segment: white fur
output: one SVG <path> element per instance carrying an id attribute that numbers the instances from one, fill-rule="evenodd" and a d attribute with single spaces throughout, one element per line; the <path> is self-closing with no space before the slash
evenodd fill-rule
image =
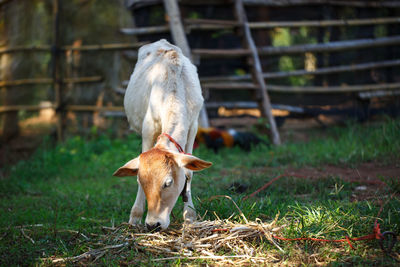
<path id="1" fill-rule="evenodd" d="M 187 153 L 192 153 L 195 136 L 197 132 L 197 124 L 199 113 L 203 104 L 201 89 L 196 67 L 182 53 L 181 49 L 163 39 L 154 43 L 143 46 L 139 49 L 138 60 L 126 91 L 124 102 L 125 111 L 130 125 L 133 130 L 142 135 L 142 152 L 149 150 L 155 145 L 158 136 L 162 133 L 168 133 L 178 142 Z M 140 222 L 145 206 L 145 195 L 139 183 L 137 197 L 132 209 L 129 223 L 134 224 Z M 188 202 L 184 206 L 184 212 L 185 220 L 194 220 L 196 216 L 191 197 L 191 179 L 188 180 L 187 187 Z M 163 137 L 159 142 L 173 152 L 177 152 L 175 145 Z M 169 215 L 159 215 L 166 218 L 161 224 L 163 229 L 169 225 Z M 185 170 L 186 174 L 191 178 L 193 172 Z M 146 218 L 146 223 L 153 221 L 153 218 Z M 185 179 L 184 175 L 180 175 L 179 179 Z"/>

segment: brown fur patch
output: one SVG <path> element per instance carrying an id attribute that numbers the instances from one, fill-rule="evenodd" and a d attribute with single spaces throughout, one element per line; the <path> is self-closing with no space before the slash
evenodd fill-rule
<path id="1" fill-rule="evenodd" d="M 174 50 L 169 50 L 168 52 L 167 50 L 166 57 L 167 55 L 169 59 L 172 64 L 179 65 L 179 57 L 178 53 Z"/>
<path id="2" fill-rule="evenodd" d="M 160 49 L 157 50 L 157 54 L 158 56 L 166 52 L 166 50 L 160 48 Z"/>
<path id="3" fill-rule="evenodd" d="M 157 56 L 164 55 L 169 59 L 172 64 L 178 65 L 179 63 L 179 55 L 176 51 L 172 49 L 168 50 L 165 50 L 160 48 L 160 49 L 157 50 Z"/>
<path id="4" fill-rule="evenodd" d="M 141 154 L 140 158 L 139 177 L 141 185 L 146 195 L 146 198 L 148 202 L 148 210 L 158 210 L 160 205 L 161 191 L 165 176 L 172 171 L 172 176 L 176 181 L 177 177 L 176 172 L 175 173 L 176 165 L 172 153 L 166 151 L 158 148 L 153 148 L 148 151 Z"/>

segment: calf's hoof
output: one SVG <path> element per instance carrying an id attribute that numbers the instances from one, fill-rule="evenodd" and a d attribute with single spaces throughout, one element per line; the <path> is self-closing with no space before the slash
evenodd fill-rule
<path id="1" fill-rule="evenodd" d="M 195 221 L 196 219 L 196 213 L 193 209 L 189 208 L 185 210 L 183 215 L 184 217 L 184 221 L 187 223 L 191 223 Z"/>
<path id="2" fill-rule="evenodd" d="M 141 224 L 141 217 L 130 217 L 129 222 L 129 224 L 133 226 Z"/>

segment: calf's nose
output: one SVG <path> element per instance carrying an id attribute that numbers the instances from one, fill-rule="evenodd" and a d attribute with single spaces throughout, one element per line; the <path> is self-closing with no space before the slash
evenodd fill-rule
<path id="1" fill-rule="evenodd" d="M 146 226 L 149 231 L 160 231 L 161 229 L 161 225 L 158 221 L 156 224 L 147 224 L 146 222 Z"/>

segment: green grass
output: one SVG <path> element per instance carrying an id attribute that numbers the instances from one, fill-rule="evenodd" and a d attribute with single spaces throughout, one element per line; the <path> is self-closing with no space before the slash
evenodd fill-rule
<path id="1" fill-rule="evenodd" d="M 381 177 L 385 179 L 393 178 L 387 187 L 371 193 L 366 200 L 352 201 L 355 187 L 359 184 L 346 182 L 338 178 L 305 180 L 288 177 L 282 178 L 253 198 L 243 202 L 242 198 L 282 172 L 286 166 L 322 168 L 325 163 L 353 167 L 363 162 L 373 161 L 388 165 L 399 163 L 400 141 L 400 121 L 386 118 L 382 123 L 361 125 L 352 123 L 344 127 L 336 127 L 326 130 L 323 137 L 310 132 L 310 141 L 306 143 L 288 143 L 278 147 L 255 147 L 250 154 L 237 148 L 221 150 L 217 155 L 203 146 L 196 150 L 195 155 L 215 163 L 211 168 L 196 174 L 193 183 L 194 202 L 198 213 L 208 219 L 215 219 L 214 211 L 220 218 L 227 218 L 233 215 L 232 220 L 242 220 L 232 202 L 223 198 L 210 200 L 213 195 L 230 195 L 249 220 L 261 219 L 270 222 L 279 213 L 278 225 L 285 225 L 280 235 L 291 238 L 298 237 L 311 237 L 337 239 L 347 235 L 354 237 L 370 234 L 380 206 L 379 201 L 384 201 L 387 196 L 397 191 L 395 197 L 386 204 L 379 219 L 382 229 L 400 233 L 399 177 Z M 45 264 L 42 258 L 72 256 L 86 252 L 91 246 L 90 242 L 77 237 L 72 231 L 77 231 L 90 238 L 93 234 L 101 233 L 101 226 L 117 225 L 128 220 L 129 212 L 136 195 L 136 177 L 118 178 L 111 176 L 114 170 L 139 153 L 141 141 L 139 137 L 134 135 L 122 140 L 104 135 L 85 139 L 76 136 L 53 148 L 48 141 L 28 160 L 9 167 L 9 177 L 0 181 L 0 266 Z M 279 242 L 285 251 L 282 263 L 302 265 L 316 264 L 308 256 L 318 253 L 320 259 L 334 266 L 346 264 L 361 265 L 396 265 L 395 261 L 383 253 L 376 242 L 357 242 L 355 251 L 344 245 L 340 245 L 304 241 L 300 242 Z M 245 193 L 239 194 L 228 189 L 234 181 L 250 186 Z M 138 257 L 148 258 L 150 266 L 152 255 L 145 252 L 132 250 L 124 261 Z M 119 265 L 121 260 L 106 254 L 98 263 L 105 265 Z M 182 223 L 182 203 L 180 199 L 173 212 L 177 223 Z M 171 264 L 200 264 L 208 261 L 187 261 L 168 262 Z M 275 247 L 263 243 L 265 253 L 274 252 Z M 400 252 L 397 244 L 394 250 Z"/>

